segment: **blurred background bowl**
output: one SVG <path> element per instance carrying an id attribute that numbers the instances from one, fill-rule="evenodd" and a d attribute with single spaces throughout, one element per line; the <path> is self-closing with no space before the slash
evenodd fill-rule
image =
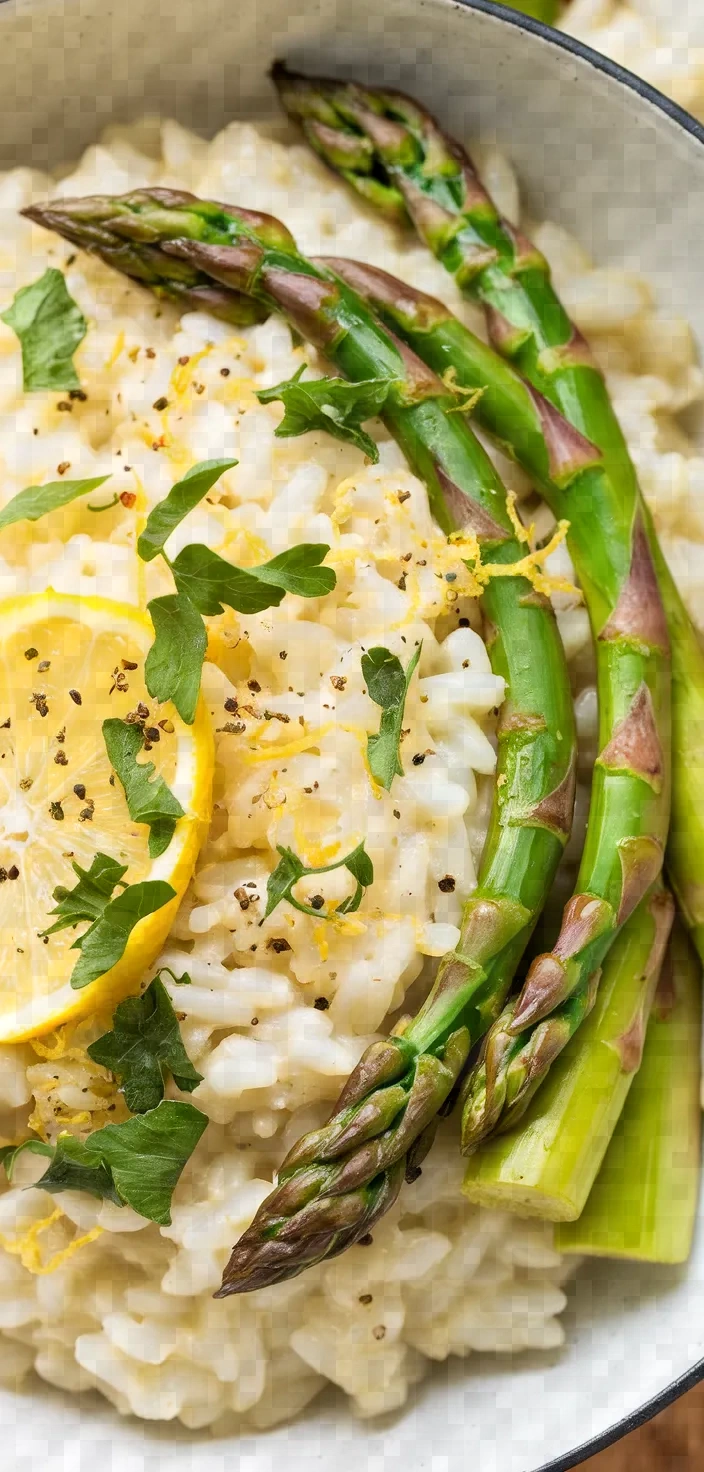
<path id="1" fill-rule="evenodd" d="M 634 77 L 567 38 L 485 0 L 291 0 L 262 0 L 240 7 L 222 0 L 157 0 L 7 0 L 0 9 L 0 166 L 52 166 L 74 158 L 109 123 L 158 112 L 210 134 L 233 116 L 269 117 L 278 110 L 266 73 L 273 58 L 284 55 L 291 65 L 400 86 L 420 97 L 457 135 L 495 141 L 513 158 L 531 214 L 567 225 L 600 263 L 625 262 L 651 278 L 665 312 L 686 315 L 704 342 L 704 293 L 700 289 L 704 209 L 704 129 Z M 691 1263 L 681 1271 L 615 1263 L 587 1264 L 570 1285 L 566 1348 L 556 1354 L 450 1361 L 423 1383 L 402 1414 L 379 1423 L 357 1423 L 331 1393 L 292 1427 L 236 1440 L 191 1435 L 167 1425 L 124 1422 L 99 1398 L 68 1399 L 36 1381 L 20 1394 L 0 1394 L 0 1434 L 15 1472 L 224 1472 L 234 1466 L 264 1472 L 315 1472 L 334 1463 L 337 1472 L 376 1467 L 444 1472 L 469 1462 L 484 1472 L 557 1472 L 578 1463 L 704 1375 L 704 1242 L 700 1233 Z"/>

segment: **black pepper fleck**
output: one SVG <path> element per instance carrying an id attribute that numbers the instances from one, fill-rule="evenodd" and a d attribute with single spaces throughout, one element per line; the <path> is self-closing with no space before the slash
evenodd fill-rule
<path id="1" fill-rule="evenodd" d="M 49 810 L 52 818 L 56 821 L 63 821 L 65 815 L 60 801 L 52 801 Z"/>
<path id="2" fill-rule="evenodd" d="M 82 697 L 79 691 L 72 688 L 68 692 L 73 702 L 78 706 L 82 706 Z"/>
<path id="3" fill-rule="evenodd" d="M 326 997 L 322 996 L 315 999 L 314 1006 L 315 1010 L 324 1011 L 328 1010 L 330 1003 Z"/>
<path id="4" fill-rule="evenodd" d="M 86 794 L 86 790 L 85 785 L 81 783 L 76 783 L 73 788 L 74 793 L 81 801 L 85 800 Z"/>
<path id="5" fill-rule="evenodd" d="M 28 661 L 32 661 L 38 657 L 38 651 L 35 647 L 31 647 L 24 651 L 24 656 Z"/>
<path id="6" fill-rule="evenodd" d="M 290 951 L 291 947 L 288 941 L 283 937 L 271 937 L 267 943 L 267 949 L 271 949 L 278 954 Z"/>
<path id="7" fill-rule="evenodd" d="M 450 893 L 454 892 L 456 885 L 456 881 L 454 877 L 448 874 L 438 881 L 438 887 L 442 893 Z"/>

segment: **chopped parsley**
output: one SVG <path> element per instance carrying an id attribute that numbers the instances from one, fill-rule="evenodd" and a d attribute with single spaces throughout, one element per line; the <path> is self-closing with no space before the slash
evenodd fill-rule
<path id="1" fill-rule="evenodd" d="M 162 777 L 154 775 L 156 769 L 153 762 L 137 763 L 137 756 L 144 746 L 145 736 L 140 724 L 127 722 L 117 718 L 110 718 L 103 722 L 102 730 L 109 760 L 124 790 L 130 816 L 134 822 L 147 824 L 150 830 L 149 853 L 151 858 L 156 858 L 167 849 L 171 841 L 178 819 L 184 816 L 184 810 Z"/>
<path id="2" fill-rule="evenodd" d="M 56 1194 L 66 1190 L 78 1190 L 119 1206 L 128 1205 L 140 1215 L 161 1225 L 170 1225 L 172 1195 L 184 1168 L 208 1124 L 207 1116 L 187 1102 L 164 1100 L 147 1113 L 136 1115 L 119 1124 L 109 1124 L 94 1132 L 84 1141 L 68 1134 L 59 1137 L 50 1167 L 35 1187 Z"/>
<path id="3" fill-rule="evenodd" d="M 182 1041 L 178 1020 L 166 988 L 157 975 L 142 995 L 128 998 L 115 1009 L 112 1029 L 88 1047 L 87 1052 L 93 1061 L 111 1070 L 121 1081 L 126 1104 L 133 1114 L 141 1114 L 157 1107 L 164 1097 L 165 1082 L 170 1074 L 179 1089 L 190 1094 L 203 1079 L 191 1062 Z"/>
<path id="4" fill-rule="evenodd" d="M 43 934 L 47 936 L 83 921 L 90 921 L 89 929 L 73 943 L 73 949 L 79 949 L 81 953 L 71 976 L 71 988 L 81 989 L 103 975 L 119 962 L 123 955 L 132 931 L 141 920 L 160 909 L 175 897 L 175 890 L 165 881 L 149 880 L 125 886 L 122 878 L 127 868 L 107 855 L 98 852 L 87 872 L 74 860 L 71 865 L 80 880 L 72 891 L 58 885 L 53 896 L 58 905 L 49 913 L 60 918 Z M 114 898 L 110 898 L 118 884 L 123 891 Z"/>
<path id="5" fill-rule="evenodd" d="M 160 701 L 172 700 L 183 720 L 191 725 L 195 717 L 204 659 L 207 647 L 207 632 L 202 617 L 222 614 L 226 605 L 241 613 L 252 614 L 280 604 L 287 591 L 305 597 L 322 597 L 336 586 L 336 572 L 321 565 L 330 548 L 323 544 L 303 544 L 288 550 L 259 567 L 244 569 L 233 565 L 202 543 L 187 544 L 171 562 L 164 549 L 171 532 L 205 495 L 221 474 L 238 462 L 226 460 L 199 462 L 175 485 L 164 500 L 152 510 L 138 544 L 139 555 L 147 562 L 160 554 L 172 572 L 178 593 L 153 600 L 148 605 L 155 631 L 155 640 L 145 662 L 145 679 L 150 696 Z"/>
<path id="6" fill-rule="evenodd" d="M 399 658 L 384 647 L 375 647 L 363 655 L 361 662 L 362 673 L 371 699 L 382 708 L 382 713 L 379 732 L 368 736 L 367 753 L 370 769 L 377 782 L 388 791 L 396 775 L 403 775 L 403 767 L 400 758 L 400 743 L 405 704 L 411 679 L 419 661 L 422 645 L 418 644 L 404 672 Z"/>
<path id="7" fill-rule="evenodd" d="M 8 1181 L 12 1184 L 16 1161 L 21 1154 L 28 1153 L 52 1157 L 54 1152 L 52 1146 L 36 1137 L 32 1137 L 15 1145 L 11 1144 L 0 1148 L 0 1165 L 4 1166 Z"/>
<path id="8" fill-rule="evenodd" d="M 87 333 L 87 323 L 78 305 L 70 295 L 62 271 L 49 267 L 42 277 L 17 292 L 10 306 L 0 317 L 14 331 L 21 344 L 24 391 L 28 392 L 38 390 L 68 390 L 80 388 L 80 382 L 73 363 L 73 355 Z"/>
<path id="9" fill-rule="evenodd" d="M 233 459 L 201 461 L 190 468 L 184 477 L 172 487 L 168 494 L 150 513 L 143 531 L 138 540 L 137 550 L 141 559 L 148 562 L 161 553 L 168 538 L 184 518 L 202 499 L 213 486 L 223 473 L 237 465 L 238 461 Z"/>
<path id="10" fill-rule="evenodd" d="M 334 863 L 317 868 L 306 867 L 292 849 L 278 845 L 277 850 L 280 856 L 279 863 L 267 880 L 267 904 L 264 919 L 268 918 L 284 899 L 300 912 L 318 919 L 329 919 L 333 915 L 349 914 L 358 910 L 366 889 L 374 882 L 373 864 L 365 850 L 364 840 L 346 857 Z M 302 878 L 327 873 L 342 867 L 346 868 L 356 882 L 356 887 L 353 893 L 328 913 L 323 910 L 324 902 L 320 896 L 314 896 L 310 905 L 295 899 L 293 889 Z"/>
<path id="11" fill-rule="evenodd" d="M 312 430 L 323 431 L 342 441 L 354 444 L 375 464 L 379 458 L 378 449 L 373 439 L 361 429 L 361 424 L 381 412 L 394 379 L 376 378 L 354 382 L 332 377 L 301 381 L 306 364 L 302 366 L 293 377 L 270 388 L 257 391 L 257 397 L 263 405 L 279 400 L 285 405 L 285 416 L 275 431 L 276 437 L 295 437 Z"/>
<path id="12" fill-rule="evenodd" d="M 45 515 L 100 487 L 110 477 L 101 476 L 88 479 L 50 482 L 40 486 L 31 486 L 18 493 L 0 510 L 0 530 L 19 521 L 25 520 L 35 522 Z"/>
<path id="13" fill-rule="evenodd" d="M 200 688 L 202 669 L 207 647 L 207 631 L 202 618 L 187 596 L 171 594 L 153 600 L 147 605 L 155 631 L 155 640 L 148 652 L 145 664 L 145 681 L 150 695 L 159 702 L 172 701 L 184 722 L 191 725 L 195 718 Z"/>

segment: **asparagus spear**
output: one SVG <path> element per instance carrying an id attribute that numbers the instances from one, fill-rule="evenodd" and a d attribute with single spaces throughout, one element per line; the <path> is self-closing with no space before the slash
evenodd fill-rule
<path id="1" fill-rule="evenodd" d="M 572 1221 L 582 1213 L 641 1061 L 645 1032 L 675 908 L 669 894 L 657 889 L 632 915 L 608 953 L 595 1005 L 587 1021 L 556 1063 L 518 1128 L 496 1136 L 469 1160 L 463 1189 L 471 1200 L 554 1221 Z"/>
<path id="2" fill-rule="evenodd" d="M 642 598 L 649 601 L 655 582 L 652 565 L 638 568 L 639 548 L 647 551 L 637 501 L 627 509 L 593 450 L 521 378 L 473 335 L 443 305 L 376 270 L 356 263 L 328 259 L 327 264 L 352 285 L 437 372 L 451 370 L 462 387 L 489 381 L 475 409 L 485 429 L 502 442 L 510 428 L 518 454 L 558 511 L 570 508 L 569 543 L 583 587 L 596 638 L 602 720 L 601 757 L 595 776 L 589 834 L 576 894 L 565 917 L 577 941 L 572 959 L 563 927 L 561 941 L 568 967 L 542 964 L 548 978 L 535 1019 L 528 1041 L 512 1032 L 517 1003 L 512 999 L 486 1042 L 486 1053 L 474 1071 L 464 1112 L 463 1139 L 470 1147 L 502 1119 L 507 1124 L 519 1117 L 554 1060 L 588 1015 L 596 991 L 590 983 L 617 929 L 634 906 L 627 894 L 621 854 L 649 833 L 664 842 L 667 819 L 667 782 L 661 784 L 659 811 L 637 774 L 631 750 L 625 764 L 617 747 L 617 761 L 610 764 L 604 757 L 618 740 L 630 705 L 641 696 L 642 681 L 651 677 L 663 733 L 667 723 L 665 639 L 650 657 L 640 648 L 641 664 L 634 659 L 633 639 L 624 628 L 619 639 L 609 638 L 623 590 L 623 569 L 635 566 L 643 580 Z M 634 899 L 636 904 L 657 873 L 658 862 L 649 873 L 637 875 L 643 886 Z M 582 916 L 594 916 L 592 934 Z M 611 902 L 611 914 L 597 901 Z M 658 598 L 645 611 L 650 618 Z M 538 963 L 528 976 L 534 980 Z"/>
<path id="3" fill-rule="evenodd" d="M 287 1278 L 358 1240 L 391 1204 L 405 1174 L 412 1179 L 430 1142 L 437 1113 L 451 1095 L 472 1046 L 500 1010 L 515 968 L 543 904 L 570 828 L 574 789 L 575 743 L 569 684 L 557 628 L 549 605 L 522 576 L 492 578 L 484 593 L 493 668 L 506 677 L 509 691 L 499 734 L 498 778 L 489 835 L 476 892 L 465 904 L 458 950 L 442 960 L 432 992 L 416 1018 L 399 1033 L 371 1046 L 354 1072 L 325 1127 L 303 1138 L 283 1162 L 278 1185 L 235 1250 L 224 1277 L 223 1295 Z M 428 489 L 433 512 L 443 529 L 469 528 L 496 563 L 511 565 L 522 558 L 497 472 L 456 407 L 454 395 L 393 334 L 381 326 L 359 297 L 329 269 L 303 259 L 282 226 L 271 244 L 272 221 L 260 230 L 259 217 L 212 203 L 151 189 L 117 199 L 65 201 L 29 212 L 32 218 L 103 254 L 92 229 L 139 246 L 142 265 L 168 294 L 168 260 L 184 261 L 225 288 L 248 294 L 267 310 L 277 310 L 353 380 L 385 376 L 391 381 L 383 418 Z"/>
<path id="4" fill-rule="evenodd" d="M 562 1251 L 671 1264 L 683 1263 L 689 1257 L 699 1201 L 701 1114 L 700 1096 L 701 1000 L 701 968 L 682 929 L 676 925 L 653 1005 L 642 1062 L 598 1176 L 580 1218 L 557 1226 L 554 1245 Z"/>
<path id="5" fill-rule="evenodd" d="M 463 325 L 443 303 L 400 282 L 381 270 L 355 262 L 328 260 L 372 304 L 376 312 L 441 376 L 452 370 L 456 384 L 470 391 L 482 390 L 471 410 L 484 431 L 526 470 L 557 517 L 569 519 L 568 543 L 595 627 L 608 618 L 608 602 L 603 600 L 604 586 L 618 586 L 621 554 L 618 537 L 614 540 L 614 517 L 622 518 L 621 484 L 605 457 L 590 465 L 590 453 L 566 419 L 504 359 Z M 672 649 L 672 810 L 667 855 L 669 879 L 699 955 L 704 962 L 704 776 L 704 651 L 661 551 L 646 504 L 640 503 L 668 624 Z"/>
<path id="6" fill-rule="evenodd" d="M 653 530 L 645 515 L 634 471 L 602 376 L 554 292 L 544 257 L 499 214 L 461 146 L 447 139 L 427 112 L 402 94 L 296 76 L 277 65 L 273 76 L 287 111 L 301 122 L 312 145 L 370 201 L 397 219 L 409 214 L 422 238 L 454 276 L 463 291 L 484 306 L 490 339 L 528 381 L 511 385 L 514 399 L 523 395 L 524 410 L 518 426 L 522 441 L 537 447 L 551 482 L 566 495 L 572 527 L 572 543 L 596 642 L 600 707 L 600 753 L 596 765 L 587 839 L 575 893 L 566 908 L 554 950 L 533 963 L 520 998 L 511 1000 L 485 1043 L 485 1059 L 468 1079 L 463 1112 L 463 1148 L 469 1152 L 498 1127 L 508 1128 L 520 1118 L 550 1066 L 587 1015 L 595 994 L 593 981 L 618 931 L 659 875 L 670 814 L 670 656 L 668 632 L 648 537 Z M 704 853 L 704 813 L 698 834 Z M 513 442 L 513 425 L 508 421 L 505 438 Z M 533 412 L 526 423 L 525 398 Z"/>

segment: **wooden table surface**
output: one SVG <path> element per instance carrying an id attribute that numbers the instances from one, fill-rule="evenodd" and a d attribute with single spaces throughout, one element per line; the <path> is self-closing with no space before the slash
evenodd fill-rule
<path id="1" fill-rule="evenodd" d="M 583 1464 L 583 1472 L 704 1472 L 704 1383 L 663 1412 L 659 1416 L 612 1447 Z"/>

